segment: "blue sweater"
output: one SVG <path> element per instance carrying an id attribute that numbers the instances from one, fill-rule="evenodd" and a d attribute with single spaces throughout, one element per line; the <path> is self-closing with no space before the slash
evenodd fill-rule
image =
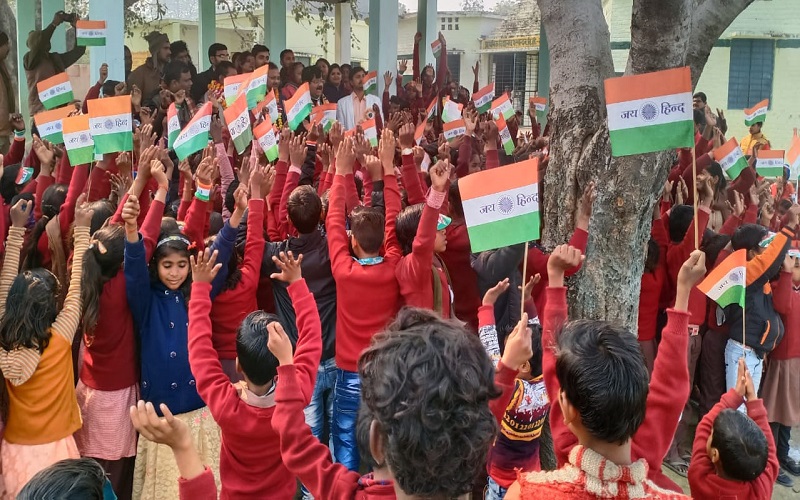
<path id="1" fill-rule="evenodd" d="M 140 238 L 136 243 L 125 242 L 124 269 L 128 303 L 137 329 L 140 347 L 141 379 L 140 384 L 142 400 L 152 402 L 160 416 L 160 403 L 165 403 L 174 414 L 183 414 L 206 406 L 198 394 L 194 377 L 191 371 L 188 356 L 188 312 L 184 293 L 170 290 L 160 282 L 151 283 L 145 253 L 144 241 Z M 219 251 L 217 262 L 222 263 L 225 270 L 232 251 L 236 236 L 236 228 L 232 228 L 226 223 L 211 248 Z M 219 292 L 225 279 L 224 273 L 220 272 L 212 285 L 212 298 Z"/>

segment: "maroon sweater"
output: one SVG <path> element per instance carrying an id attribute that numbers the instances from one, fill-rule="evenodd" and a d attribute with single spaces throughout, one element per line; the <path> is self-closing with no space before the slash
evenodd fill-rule
<path id="1" fill-rule="evenodd" d="M 222 485 L 221 498 L 257 498 L 270 491 L 270 498 L 291 499 L 296 489 L 295 477 L 286 469 L 278 445 L 279 439 L 271 423 L 276 406 L 256 407 L 244 401 L 223 370 L 212 342 L 212 331 L 209 313 L 211 306 L 209 283 L 194 282 L 192 286 L 192 298 L 189 305 L 189 359 L 197 384 L 198 393 L 206 403 L 222 433 L 222 445 L 220 453 L 220 477 Z M 288 290 L 297 314 L 297 326 L 299 334 L 296 357 L 306 356 L 313 361 L 300 365 L 309 367 L 303 375 L 309 381 L 316 372 L 317 363 L 321 355 L 321 328 L 315 302 L 303 279 L 290 285 Z M 310 399 L 314 384 L 305 383 L 298 391 L 305 400 Z"/>

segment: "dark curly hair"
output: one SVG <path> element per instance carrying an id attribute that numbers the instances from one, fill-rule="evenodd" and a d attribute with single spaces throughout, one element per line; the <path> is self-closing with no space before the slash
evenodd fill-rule
<path id="1" fill-rule="evenodd" d="M 484 466 L 487 453 L 496 436 L 497 424 L 489 408 L 489 400 L 501 396 L 494 384 L 494 368 L 478 338 L 454 322 L 442 319 L 430 311 L 404 307 L 387 330 L 375 336 L 370 347 L 362 354 L 358 362 L 358 371 L 362 386 L 362 405 L 366 405 L 383 438 L 383 456 L 375 457 L 378 462 L 385 460 L 400 488 L 409 495 L 449 498 L 458 496 L 471 491 L 474 478 Z"/>
<path id="2" fill-rule="evenodd" d="M 51 335 L 50 328 L 55 320 L 58 312 L 57 298 L 60 293 L 60 284 L 53 273 L 43 268 L 22 271 L 13 281 L 7 296 L 5 313 L 0 321 L 0 346 L 5 350 L 9 351 L 19 348 L 35 348 L 42 354 L 50 342 Z"/>

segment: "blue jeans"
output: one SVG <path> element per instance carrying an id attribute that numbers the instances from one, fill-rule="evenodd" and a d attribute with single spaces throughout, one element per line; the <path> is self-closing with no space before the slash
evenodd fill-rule
<path id="1" fill-rule="evenodd" d="M 361 383 L 357 373 L 343 370 L 338 368 L 334 393 L 333 415 L 331 435 L 332 435 L 334 460 L 346 466 L 349 470 L 358 472 L 360 460 L 356 437 L 356 425 L 360 401 Z"/>
<path id="2" fill-rule="evenodd" d="M 309 404 L 304 410 L 306 424 L 310 427 L 313 435 L 321 441 L 323 437 L 325 420 L 331 430 L 333 419 L 333 403 L 337 369 L 334 357 L 327 360 L 322 361 L 318 367 L 317 377 L 312 396 Z M 302 489 L 303 499 L 309 499 L 313 498 L 303 485 Z M 329 432 L 328 446 L 333 453 L 333 446 L 332 433 Z"/>
<path id="3" fill-rule="evenodd" d="M 763 360 L 757 356 L 752 349 L 730 339 L 728 339 L 725 349 L 726 383 L 726 389 L 728 390 L 735 387 L 738 371 L 738 360 L 744 356 L 747 368 L 751 375 L 754 387 L 757 393 L 759 389 L 763 371 Z M 741 405 L 738 410 L 744 412 L 745 406 Z"/>
<path id="4" fill-rule="evenodd" d="M 490 477 L 488 477 L 487 485 L 484 491 L 484 500 L 503 500 L 506 494 L 507 489 L 502 487 L 497 483 Z"/>

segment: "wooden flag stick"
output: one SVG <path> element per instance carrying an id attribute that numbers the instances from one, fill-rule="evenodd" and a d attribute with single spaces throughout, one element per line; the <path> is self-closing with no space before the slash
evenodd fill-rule
<path id="1" fill-rule="evenodd" d="M 525 311 L 525 300 L 524 295 L 525 286 L 527 282 L 526 278 L 528 258 L 529 244 L 528 240 L 525 243 L 523 263 L 522 277 L 522 281 L 521 285 L 522 287 L 521 300 L 521 311 L 520 315 L 521 319 Z"/>
<path id="2" fill-rule="evenodd" d="M 743 353 L 743 357 L 745 356 L 746 336 L 746 323 L 745 306 L 743 306 L 742 309 L 742 339 Z M 746 303 L 746 297 L 745 299 L 745 305 Z"/>
<path id="3" fill-rule="evenodd" d="M 699 238 L 698 215 L 698 195 L 699 191 L 697 183 L 696 155 L 694 146 L 691 148 L 692 160 L 692 167 L 693 191 L 694 191 L 693 195 L 694 221 L 693 219 L 694 232 L 695 250 L 699 250 Z"/>

